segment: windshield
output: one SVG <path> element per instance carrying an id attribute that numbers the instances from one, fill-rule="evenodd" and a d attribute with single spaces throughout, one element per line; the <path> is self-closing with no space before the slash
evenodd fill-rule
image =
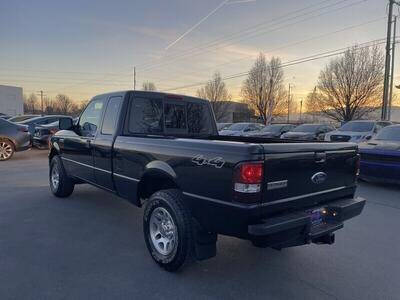
<path id="1" fill-rule="evenodd" d="M 222 130 L 227 128 L 233 124 L 230 123 L 217 123 L 217 128 L 218 130 Z"/>
<path id="2" fill-rule="evenodd" d="M 345 131 L 364 132 L 368 132 L 373 130 L 375 122 L 368 122 L 352 121 L 343 125 L 339 130 L 340 131 Z"/>
<path id="3" fill-rule="evenodd" d="M 262 130 L 262 132 L 271 132 L 276 133 L 280 131 L 284 125 L 271 125 L 264 127 Z"/>
<path id="4" fill-rule="evenodd" d="M 10 118 L 9 121 L 14 122 L 20 122 L 31 119 L 39 116 L 23 115 L 25 116 L 18 116 Z"/>
<path id="5" fill-rule="evenodd" d="M 35 118 L 30 118 L 23 121 L 21 121 L 18 123 L 25 124 L 30 124 L 33 120 L 33 122 L 41 119 L 41 117 L 33 117 Z"/>
<path id="6" fill-rule="evenodd" d="M 241 131 L 249 125 L 245 123 L 237 123 L 235 124 L 234 124 L 227 128 L 227 130 L 236 131 Z"/>
<path id="7" fill-rule="evenodd" d="M 375 139 L 378 140 L 383 140 L 400 141 L 400 126 L 396 126 L 394 127 L 387 127 L 382 129 L 377 135 Z"/>
<path id="8" fill-rule="evenodd" d="M 310 132 L 310 133 L 314 132 L 318 129 L 320 125 L 306 124 L 298 126 L 296 128 L 291 131 L 294 132 Z"/>

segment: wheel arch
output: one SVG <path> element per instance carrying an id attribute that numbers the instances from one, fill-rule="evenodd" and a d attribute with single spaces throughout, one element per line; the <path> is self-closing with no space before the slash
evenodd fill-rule
<path id="1" fill-rule="evenodd" d="M 12 139 L 12 138 L 5 136 L 0 136 L 0 140 L 6 140 L 10 142 L 11 142 L 12 146 L 13 146 L 13 150 L 16 151 L 16 144 L 15 140 Z"/>
<path id="2" fill-rule="evenodd" d="M 179 185 L 177 181 L 177 176 L 174 170 L 167 163 L 159 161 L 155 161 L 146 165 L 145 170 L 138 184 L 137 193 L 137 205 L 141 207 L 141 199 L 147 199 L 154 193 L 160 190 L 167 189 L 180 189 Z"/>

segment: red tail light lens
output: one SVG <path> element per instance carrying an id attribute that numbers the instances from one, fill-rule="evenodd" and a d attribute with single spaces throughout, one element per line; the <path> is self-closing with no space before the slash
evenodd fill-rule
<path id="1" fill-rule="evenodd" d="M 235 171 L 234 182 L 234 191 L 241 193 L 259 193 L 261 190 L 264 172 L 264 166 L 263 162 L 248 162 L 238 165 Z"/>
<path id="2" fill-rule="evenodd" d="M 262 182 L 263 174 L 263 164 L 261 163 L 246 163 L 241 165 L 240 165 L 239 169 L 240 169 L 239 173 L 240 175 L 237 182 L 249 184 L 257 184 Z"/>

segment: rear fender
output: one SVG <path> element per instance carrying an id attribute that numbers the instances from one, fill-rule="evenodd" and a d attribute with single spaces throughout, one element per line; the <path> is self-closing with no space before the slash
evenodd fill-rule
<path id="1" fill-rule="evenodd" d="M 146 165 L 145 170 L 140 180 L 138 185 L 137 196 L 137 201 L 136 205 L 141 206 L 141 199 L 145 199 L 149 198 L 152 194 L 160 190 L 167 189 L 179 189 L 179 186 L 177 182 L 177 176 L 174 170 L 167 163 L 160 161 L 154 161 Z"/>

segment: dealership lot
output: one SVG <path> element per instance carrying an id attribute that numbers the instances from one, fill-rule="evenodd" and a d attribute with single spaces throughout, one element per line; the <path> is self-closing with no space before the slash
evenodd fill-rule
<path id="1" fill-rule="evenodd" d="M 155 265 L 146 249 L 142 232 L 142 210 L 132 206 L 127 202 L 95 188 L 84 185 L 78 186 L 71 198 L 61 199 L 53 197 L 48 188 L 46 151 L 32 150 L 16 154 L 10 161 L 0 163 L 0 299 L 40 299 L 137 298 L 141 297 L 163 299 L 213 298 L 306 299 L 397 299 L 400 292 L 400 187 L 361 183 L 357 194 L 368 199 L 367 205 L 362 215 L 345 224 L 345 228 L 337 233 L 335 245 L 329 246 L 319 246 L 313 245 L 287 249 L 282 251 L 255 248 L 248 242 L 231 238 L 219 237 L 217 257 L 206 261 L 192 264 L 176 274 L 167 273 Z"/>

